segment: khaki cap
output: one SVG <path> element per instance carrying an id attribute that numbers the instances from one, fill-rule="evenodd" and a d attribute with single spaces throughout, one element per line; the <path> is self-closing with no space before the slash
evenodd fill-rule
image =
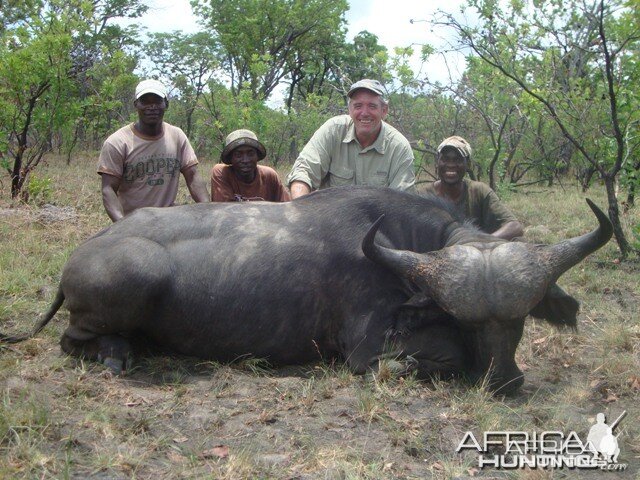
<path id="1" fill-rule="evenodd" d="M 255 148 L 258 153 L 258 160 L 264 159 L 266 155 L 266 149 L 263 144 L 259 142 L 255 133 L 247 129 L 240 129 L 232 132 L 225 138 L 224 148 L 220 157 L 221 161 L 227 164 L 231 164 L 231 155 L 232 151 L 241 146 L 249 146 Z"/>
<path id="2" fill-rule="evenodd" d="M 472 151 L 471 147 L 467 141 L 463 138 L 459 136 L 452 136 L 447 138 L 439 145 L 437 149 L 437 153 L 440 154 L 444 148 L 449 147 L 456 149 L 463 157 L 468 159 L 471 157 Z"/>
<path id="3" fill-rule="evenodd" d="M 384 99 L 386 94 L 386 91 L 384 87 L 379 81 L 371 79 L 362 79 L 351 86 L 347 94 L 348 97 L 351 97 L 354 92 L 359 89 L 365 89 L 370 91 L 380 96 Z"/>

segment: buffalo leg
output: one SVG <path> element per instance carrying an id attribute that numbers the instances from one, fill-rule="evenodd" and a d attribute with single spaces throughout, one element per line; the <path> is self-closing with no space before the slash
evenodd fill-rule
<path id="1" fill-rule="evenodd" d="M 419 379 L 427 379 L 438 377 L 446 378 L 462 373 L 468 360 L 468 354 L 457 328 L 445 325 L 428 325 L 406 335 L 399 334 L 398 331 L 374 336 L 369 333 L 351 353 L 346 360 L 351 370 L 359 374 L 377 370 L 381 360 L 384 360 L 394 373 L 407 374 L 416 371 Z"/>
<path id="2" fill-rule="evenodd" d="M 417 377 L 421 379 L 440 378 L 448 378 L 460 375 L 464 370 L 469 360 L 469 354 L 461 337 L 460 332 L 455 326 L 436 324 L 423 327 L 407 335 L 400 335 L 396 337 L 396 342 L 402 348 L 403 354 L 416 362 Z"/>
<path id="3" fill-rule="evenodd" d="M 86 332 L 82 333 L 71 327 L 62 335 L 60 342 L 61 347 L 64 352 L 70 355 L 102 363 L 114 373 L 119 376 L 131 361 L 132 355 L 132 350 L 130 342 L 120 335 L 93 335 Z"/>

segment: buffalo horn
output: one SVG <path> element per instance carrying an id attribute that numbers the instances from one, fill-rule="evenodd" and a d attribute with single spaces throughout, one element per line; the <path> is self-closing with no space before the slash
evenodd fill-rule
<path id="1" fill-rule="evenodd" d="M 567 270 L 578 263 L 588 255 L 600 248 L 608 242 L 611 237 L 613 232 L 613 228 L 609 218 L 589 199 L 585 199 L 599 221 L 599 226 L 594 230 L 586 234 L 559 242 L 559 243 L 545 247 L 541 256 L 546 259 L 551 267 L 552 275 L 554 281 Z"/>

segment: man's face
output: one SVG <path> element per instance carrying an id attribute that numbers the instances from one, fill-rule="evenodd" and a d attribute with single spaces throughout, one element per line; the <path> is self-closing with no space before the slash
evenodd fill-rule
<path id="1" fill-rule="evenodd" d="M 258 152 L 255 148 L 248 146 L 242 146 L 233 150 L 231 154 L 231 165 L 234 171 L 242 177 L 252 179 L 257 168 L 258 156 Z"/>
<path id="2" fill-rule="evenodd" d="M 140 122 L 149 125 L 156 125 L 162 122 L 167 104 L 166 99 L 152 93 L 149 93 L 142 96 L 133 103 L 137 110 Z"/>
<path id="3" fill-rule="evenodd" d="M 438 175 L 441 181 L 448 184 L 456 184 L 462 181 L 466 172 L 467 166 L 467 162 L 465 157 L 463 157 L 457 149 L 450 147 L 445 147 L 438 156 L 437 165 Z"/>
<path id="4" fill-rule="evenodd" d="M 388 107 L 379 96 L 365 89 L 361 89 L 355 91 L 350 100 L 348 109 L 350 117 L 353 119 L 357 136 L 370 136 L 377 135 L 381 128 L 381 123 L 388 111 Z"/>

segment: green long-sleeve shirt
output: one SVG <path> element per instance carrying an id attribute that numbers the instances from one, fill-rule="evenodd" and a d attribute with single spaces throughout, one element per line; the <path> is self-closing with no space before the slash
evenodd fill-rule
<path id="1" fill-rule="evenodd" d="M 356 138 L 353 120 L 347 114 L 331 118 L 318 129 L 301 152 L 286 180 L 288 185 L 295 181 L 302 181 L 314 189 L 346 185 L 364 185 L 388 187 L 399 190 L 412 191 L 415 183 L 414 160 L 413 152 L 407 139 L 395 128 L 384 122 L 376 141 L 368 147 L 362 148 Z"/>

